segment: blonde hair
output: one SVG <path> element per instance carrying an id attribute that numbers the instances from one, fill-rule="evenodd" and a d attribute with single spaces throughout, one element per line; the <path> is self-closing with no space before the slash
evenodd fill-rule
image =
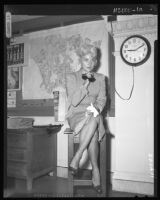
<path id="1" fill-rule="evenodd" d="M 84 43 L 86 44 L 80 45 L 82 46 L 78 49 L 77 54 L 80 58 L 81 58 L 86 55 L 91 54 L 92 57 L 96 57 L 97 55 L 97 49 L 94 45 L 88 44 Z"/>

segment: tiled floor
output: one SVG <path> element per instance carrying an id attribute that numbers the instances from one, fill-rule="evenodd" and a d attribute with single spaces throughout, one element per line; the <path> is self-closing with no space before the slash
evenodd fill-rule
<path id="1" fill-rule="evenodd" d="M 33 188 L 29 193 L 26 189 L 26 181 L 21 179 L 7 178 L 7 189 L 4 190 L 4 197 L 49 197 L 70 197 L 71 195 L 68 191 L 68 185 L 69 187 L 68 179 L 65 178 L 53 177 L 47 175 L 38 178 L 34 180 L 33 184 Z M 93 189 L 91 188 L 93 187 L 86 186 L 81 187 L 83 186 L 79 187 L 75 187 L 75 192 L 74 197 L 97 197 L 97 195 Z M 112 191 L 112 189 L 111 185 L 107 185 L 107 193 L 106 197 L 143 197 L 146 195 L 122 192 Z"/>

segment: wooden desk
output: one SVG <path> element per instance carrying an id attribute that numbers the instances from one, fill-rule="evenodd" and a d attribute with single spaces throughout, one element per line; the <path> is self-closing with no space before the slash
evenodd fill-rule
<path id="1" fill-rule="evenodd" d="M 32 190 L 32 185 L 33 179 L 42 175 L 44 175 L 52 171 L 56 173 L 57 157 L 57 132 L 61 129 L 61 124 L 60 126 L 28 128 L 20 129 L 8 129 L 7 132 L 7 176 L 12 177 L 19 178 L 23 178 L 27 180 L 27 190 Z"/>

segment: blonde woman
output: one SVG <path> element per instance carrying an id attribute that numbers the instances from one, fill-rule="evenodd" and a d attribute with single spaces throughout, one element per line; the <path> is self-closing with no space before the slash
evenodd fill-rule
<path id="1" fill-rule="evenodd" d="M 75 134 L 80 134 L 80 142 L 79 147 L 72 160 L 70 164 L 69 169 L 74 176 L 78 172 L 79 162 L 85 149 L 87 149 L 91 163 L 92 167 L 92 177 L 93 187 L 97 193 L 102 193 L 101 185 L 100 174 L 98 166 L 98 159 L 99 147 L 98 142 L 101 142 L 105 133 L 105 131 L 103 123 L 103 119 L 101 113 L 106 103 L 106 99 L 105 76 L 94 72 L 94 69 L 97 63 L 97 49 L 93 45 L 87 44 L 82 47 L 78 53 L 79 58 L 81 63 L 81 69 L 76 72 L 66 74 L 66 86 L 68 101 L 68 111 L 66 117 L 71 128 Z"/>

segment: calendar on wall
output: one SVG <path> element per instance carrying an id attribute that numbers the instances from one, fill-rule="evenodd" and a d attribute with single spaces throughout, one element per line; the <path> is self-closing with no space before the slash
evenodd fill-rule
<path id="1" fill-rule="evenodd" d="M 15 66 L 16 67 L 20 66 L 23 67 L 28 66 L 29 56 L 29 40 L 27 36 L 22 36 L 18 37 L 14 37 L 12 38 L 14 39 L 10 40 L 10 44 L 7 45 L 7 62 L 7 66 L 11 67 Z"/>
<path id="2" fill-rule="evenodd" d="M 10 66 L 20 64 L 24 64 L 24 43 L 19 43 L 21 44 L 17 44 L 9 45 L 7 47 L 7 65 Z"/>

